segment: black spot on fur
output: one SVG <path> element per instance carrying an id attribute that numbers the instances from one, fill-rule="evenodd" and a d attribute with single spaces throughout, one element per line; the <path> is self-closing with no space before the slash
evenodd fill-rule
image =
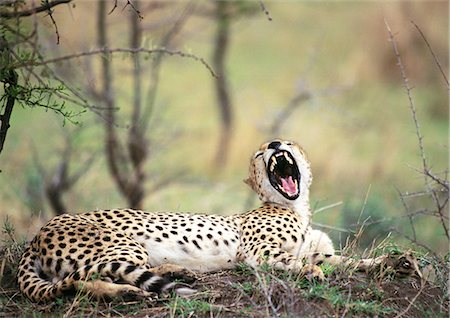
<path id="1" fill-rule="evenodd" d="M 116 262 L 113 262 L 111 265 L 111 270 L 112 272 L 116 272 L 119 268 L 120 267 L 120 263 Z"/>
<path id="2" fill-rule="evenodd" d="M 136 266 L 132 265 L 128 265 L 124 272 L 126 274 L 128 274 L 132 272 L 136 269 Z"/>
<path id="3" fill-rule="evenodd" d="M 154 274 L 150 272 L 146 271 L 147 272 L 142 273 L 139 277 L 135 282 L 135 285 L 140 287 L 141 285 L 154 276 Z"/>
<path id="4" fill-rule="evenodd" d="M 202 249 L 199 245 L 196 240 L 194 240 L 192 241 L 195 246 L 200 250 Z"/>

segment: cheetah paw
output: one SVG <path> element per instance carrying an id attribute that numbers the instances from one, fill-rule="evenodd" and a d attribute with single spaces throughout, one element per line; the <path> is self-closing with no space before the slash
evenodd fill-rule
<path id="1" fill-rule="evenodd" d="M 196 273 L 181 266 L 174 264 L 164 264 L 157 267 L 152 268 L 151 271 L 156 274 L 165 278 L 168 278 L 172 280 L 181 280 L 189 284 L 194 282 L 196 279 Z"/>
<path id="2" fill-rule="evenodd" d="M 316 281 L 322 282 L 325 278 L 324 274 L 322 270 L 319 266 L 312 264 L 307 264 L 305 265 L 304 265 L 300 273 L 301 276 L 306 278 L 309 282 Z"/>
<path id="3" fill-rule="evenodd" d="M 384 260 L 385 267 L 392 268 L 394 271 L 396 276 L 401 277 L 408 277 L 417 274 L 421 279 L 422 274 L 419 268 L 417 259 L 410 252 L 406 252 L 402 254 L 396 253 L 392 253 L 387 255 Z"/>

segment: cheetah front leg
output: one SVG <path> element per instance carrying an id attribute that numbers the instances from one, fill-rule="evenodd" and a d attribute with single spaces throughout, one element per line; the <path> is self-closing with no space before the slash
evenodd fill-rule
<path id="1" fill-rule="evenodd" d="M 375 258 L 357 259 L 349 257 L 334 255 L 334 250 L 331 239 L 329 238 L 327 234 L 317 230 L 313 230 L 307 242 L 308 246 L 307 258 L 310 264 L 319 265 L 324 262 L 334 265 L 349 267 L 361 271 L 372 271 L 375 269 L 384 268 L 393 270 L 398 276 L 408 276 L 416 274 L 421 278 L 421 273 L 419 269 L 417 259 L 410 253 L 397 254 L 393 253 L 379 256 Z"/>
<path id="2" fill-rule="evenodd" d="M 320 280 L 324 280 L 324 275 L 321 269 L 317 265 L 309 264 L 304 265 L 302 258 L 298 257 L 287 251 L 281 248 L 281 244 L 273 243 L 269 244 L 264 242 L 262 243 L 244 247 L 241 255 L 238 255 L 238 259 L 253 267 L 257 267 L 262 265 L 267 264 L 277 269 L 291 271 L 305 277 L 309 280 L 315 279 Z"/>
<path id="3" fill-rule="evenodd" d="M 306 236 L 304 241 L 297 252 L 302 258 L 306 260 L 306 263 L 303 267 L 301 272 L 302 276 L 306 277 L 310 281 L 314 279 L 321 281 L 325 279 L 322 269 L 318 266 L 326 259 L 334 256 L 334 248 L 331 240 L 328 235 L 321 231 L 317 230 L 310 230 L 309 235 Z"/>
<path id="4" fill-rule="evenodd" d="M 265 243 L 255 244 L 248 246 L 244 247 L 242 251 L 238 256 L 238 260 L 243 261 L 247 264 L 253 267 L 257 267 L 262 265 L 267 264 L 275 268 L 283 270 L 290 270 L 296 272 L 300 272 L 303 266 L 302 260 L 296 257 L 290 253 L 286 251 L 281 249 L 281 245 L 274 243 Z"/>

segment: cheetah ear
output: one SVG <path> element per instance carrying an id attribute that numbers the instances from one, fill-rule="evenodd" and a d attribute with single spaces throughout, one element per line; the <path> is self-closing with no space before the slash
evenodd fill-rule
<path id="1" fill-rule="evenodd" d="M 250 188 L 254 189 L 254 185 L 253 181 L 249 178 L 245 179 L 242 181 L 251 187 Z"/>

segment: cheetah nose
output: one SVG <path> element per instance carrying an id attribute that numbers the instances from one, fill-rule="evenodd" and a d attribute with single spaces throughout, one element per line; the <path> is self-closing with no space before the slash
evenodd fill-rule
<path id="1" fill-rule="evenodd" d="M 281 142 L 277 141 L 275 141 L 271 142 L 268 146 L 268 149 L 272 149 L 276 150 L 281 146 Z"/>

